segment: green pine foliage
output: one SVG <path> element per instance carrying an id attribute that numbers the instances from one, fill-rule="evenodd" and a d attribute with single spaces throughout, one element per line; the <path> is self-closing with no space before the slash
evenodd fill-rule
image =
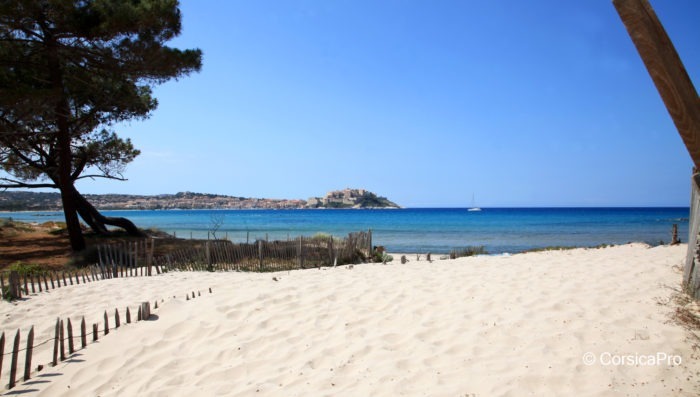
<path id="1" fill-rule="evenodd" d="M 130 140 L 119 137 L 113 126 L 123 121 L 145 119 L 156 109 L 158 102 L 152 94 L 152 86 L 198 71 L 201 67 L 201 51 L 197 49 L 182 50 L 166 46 L 167 42 L 181 33 L 181 16 L 177 0 L 2 0 L 0 5 L 0 165 L 7 176 L 0 175 L 0 188 L 55 188 L 60 189 L 73 248 L 79 248 L 81 239 L 77 213 L 96 231 L 106 230 L 104 223 L 130 229 L 129 224 L 102 217 L 75 189 L 74 184 L 79 179 L 96 177 L 123 180 L 122 171 L 139 153 Z"/>

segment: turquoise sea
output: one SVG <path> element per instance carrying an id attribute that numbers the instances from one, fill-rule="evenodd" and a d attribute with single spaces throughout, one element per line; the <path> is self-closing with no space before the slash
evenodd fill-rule
<path id="1" fill-rule="evenodd" d="M 105 215 L 126 217 L 142 228 L 158 228 L 181 237 L 205 238 L 216 222 L 222 223 L 215 236 L 237 242 L 267 238 L 271 240 L 293 238 L 299 235 L 310 236 L 321 233 L 344 236 L 351 232 L 372 229 L 375 245 L 384 245 L 390 252 L 445 253 L 456 248 L 478 245 L 484 245 L 489 253 L 513 253 L 532 248 L 551 246 L 593 246 L 601 244 L 621 244 L 629 242 L 644 242 L 652 244 L 671 241 L 672 224 L 678 224 L 680 239 L 687 242 L 689 208 L 485 208 L 480 212 L 469 212 L 464 208 L 365 210 L 228 210 L 104 211 Z M 64 219 L 61 212 L 0 212 L 0 217 L 35 222 Z"/>

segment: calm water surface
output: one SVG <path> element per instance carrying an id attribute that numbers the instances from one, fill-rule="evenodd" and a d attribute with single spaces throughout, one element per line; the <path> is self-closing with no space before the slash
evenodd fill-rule
<path id="1" fill-rule="evenodd" d="M 678 224 L 681 241 L 687 241 L 689 208 L 486 208 L 479 212 L 469 212 L 464 208 L 446 209 L 421 209 L 388 210 L 224 210 L 104 211 L 105 215 L 127 217 L 142 228 L 158 228 L 181 237 L 205 238 L 219 220 L 222 224 L 216 234 L 218 238 L 226 237 L 237 242 L 262 238 L 283 239 L 300 235 L 310 236 L 320 232 L 342 237 L 349 232 L 372 229 L 375 245 L 383 245 L 391 252 L 422 252 L 445 253 L 455 248 L 477 245 L 484 245 L 489 253 L 519 252 L 526 249 L 549 246 L 593 246 L 601 244 L 620 244 L 635 241 L 657 244 L 661 241 L 668 242 L 671 237 L 672 224 Z M 0 213 L 0 217 L 35 222 L 63 219 L 61 212 L 36 212 Z"/>

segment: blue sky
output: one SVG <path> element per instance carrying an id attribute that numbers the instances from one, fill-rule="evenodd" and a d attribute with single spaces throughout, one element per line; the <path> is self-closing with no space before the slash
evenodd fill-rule
<path id="1" fill-rule="evenodd" d="M 688 205 L 691 160 L 611 1 L 369 1 L 359 0 L 221 1 L 183 0 L 183 34 L 170 44 L 182 48 L 198 47 L 204 51 L 202 72 L 156 87 L 155 92 L 160 104 L 150 119 L 118 126 L 117 131 L 132 140 L 143 153 L 126 169 L 127 182 L 83 181 L 78 186 L 83 193 L 157 194 L 190 191 L 267 198 L 306 198 L 344 187 L 366 188 L 408 207 L 461 207 L 470 205 L 473 193 L 480 206 L 623 206 Z M 700 2 L 694 0 L 650 1 L 669 34 L 697 88 L 700 77 Z"/>

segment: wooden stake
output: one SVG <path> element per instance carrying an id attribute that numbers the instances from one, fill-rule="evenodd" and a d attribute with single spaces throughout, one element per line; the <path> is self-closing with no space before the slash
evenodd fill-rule
<path id="1" fill-rule="evenodd" d="M 118 309 L 115 308 L 115 328 L 119 328 L 120 326 L 120 319 Z"/>
<path id="2" fill-rule="evenodd" d="M 86 348 L 87 344 L 86 327 L 86 324 L 84 316 L 83 317 L 81 323 L 81 346 L 82 348 Z"/>
<path id="3" fill-rule="evenodd" d="M 93 342 L 99 341 L 98 340 L 98 324 L 94 323 L 93 324 Z"/>
<path id="4" fill-rule="evenodd" d="M 34 333 L 34 327 L 32 326 L 29 333 L 26 347 L 25 364 L 24 375 L 23 380 L 26 381 L 30 379 L 31 367 L 33 349 Z"/>
<path id="5" fill-rule="evenodd" d="M 2 373 L 2 366 L 4 354 L 5 338 L 5 333 L 3 332 L 0 337 L 0 377 Z"/>
<path id="6" fill-rule="evenodd" d="M 104 316 L 104 333 L 106 336 L 109 332 L 109 328 L 108 317 L 106 310 L 105 309 Z"/>
<path id="7" fill-rule="evenodd" d="M 66 357 L 65 352 L 65 342 L 64 329 L 64 325 L 63 320 L 60 320 L 59 333 L 60 357 L 60 361 L 64 361 Z"/>
<path id="8" fill-rule="evenodd" d="M 60 325 L 60 321 L 57 317 L 55 328 L 54 346 L 53 353 L 53 359 L 52 364 L 54 367 L 58 365 L 58 361 L 59 343 L 60 333 L 59 329 Z"/>
<path id="9" fill-rule="evenodd" d="M 70 318 L 68 318 L 67 321 L 67 330 L 68 344 L 68 348 L 69 354 L 73 354 L 75 350 L 74 351 L 73 335 L 72 324 Z"/>
<path id="10" fill-rule="evenodd" d="M 11 389 L 16 385 L 17 364 L 19 351 L 20 335 L 20 331 L 18 328 L 14 341 L 13 350 L 12 354 L 10 372 L 10 378 L 8 388 Z"/>

